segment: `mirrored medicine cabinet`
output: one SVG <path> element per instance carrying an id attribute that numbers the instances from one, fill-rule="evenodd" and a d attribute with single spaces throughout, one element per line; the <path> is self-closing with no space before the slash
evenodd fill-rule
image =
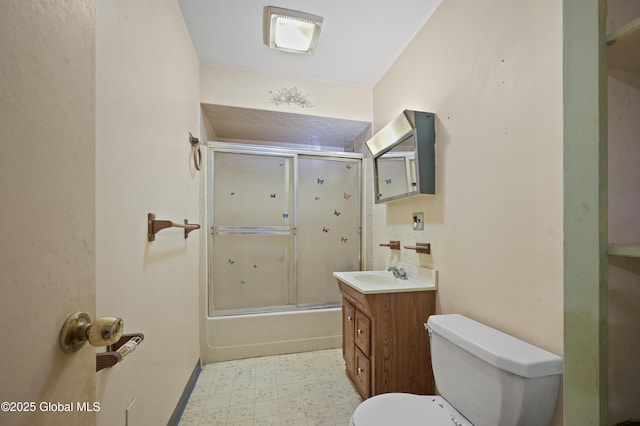
<path id="1" fill-rule="evenodd" d="M 435 114 L 427 112 L 405 110 L 365 143 L 374 157 L 374 191 L 376 203 L 382 203 L 419 194 L 435 194 Z"/>

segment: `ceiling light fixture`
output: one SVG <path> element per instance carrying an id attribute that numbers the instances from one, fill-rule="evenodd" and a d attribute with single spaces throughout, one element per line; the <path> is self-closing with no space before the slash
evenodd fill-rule
<path id="1" fill-rule="evenodd" d="M 323 18 L 318 16 L 298 11 L 280 8 L 271 6 L 266 6 L 264 12 L 264 41 L 270 48 L 294 53 L 311 55 L 315 50 L 320 34 Z"/>

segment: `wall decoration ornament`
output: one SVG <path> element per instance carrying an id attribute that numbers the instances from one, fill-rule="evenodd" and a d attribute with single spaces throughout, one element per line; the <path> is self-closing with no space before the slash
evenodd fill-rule
<path id="1" fill-rule="evenodd" d="M 309 99 L 311 95 L 308 93 L 303 93 L 299 91 L 297 87 L 293 87 L 288 89 L 284 87 L 280 89 L 273 90 L 269 90 L 270 98 L 270 102 L 278 106 L 285 104 L 288 105 L 296 105 L 302 108 L 310 108 L 314 106 Z"/>

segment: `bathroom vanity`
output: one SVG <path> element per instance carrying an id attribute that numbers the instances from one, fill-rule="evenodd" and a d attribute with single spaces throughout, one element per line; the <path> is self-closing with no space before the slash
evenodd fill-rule
<path id="1" fill-rule="evenodd" d="M 343 355 L 347 373 L 364 399 L 383 393 L 396 392 L 404 392 L 418 394 L 435 394 L 435 386 L 431 363 L 429 338 L 424 326 L 429 316 L 435 313 L 435 281 L 398 280 L 385 270 L 371 272 L 337 272 L 333 274 L 337 280 L 342 296 Z"/>

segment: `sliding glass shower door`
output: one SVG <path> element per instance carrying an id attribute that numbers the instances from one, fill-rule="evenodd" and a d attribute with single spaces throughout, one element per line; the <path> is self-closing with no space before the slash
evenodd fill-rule
<path id="1" fill-rule="evenodd" d="M 298 208 L 297 227 L 298 235 L 297 302 L 299 306 L 323 304 L 337 304 L 341 299 L 337 283 L 331 272 L 359 270 L 361 241 L 360 160 L 348 160 L 336 158 L 308 156 L 300 156 L 298 160 L 299 168 L 297 202 Z"/>
<path id="2" fill-rule="evenodd" d="M 361 182 L 361 159 L 344 156 L 334 157 L 326 155 L 304 155 L 281 150 L 239 150 L 226 147 L 211 150 L 210 169 L 210 219 L 212 234 L 210 242 L 209 271 L 209 312 L 211 316 L 286 310 L 339 305 L 340 297 L 332 272 L 339 270 L 360 270 Z"/>

